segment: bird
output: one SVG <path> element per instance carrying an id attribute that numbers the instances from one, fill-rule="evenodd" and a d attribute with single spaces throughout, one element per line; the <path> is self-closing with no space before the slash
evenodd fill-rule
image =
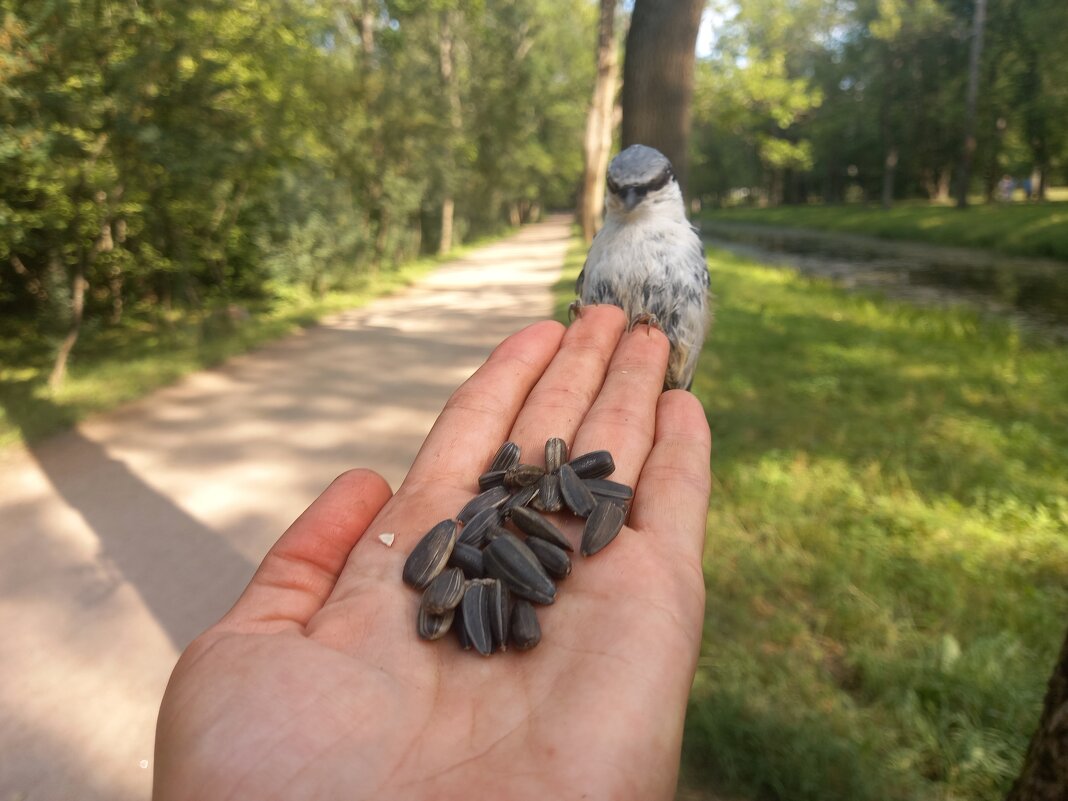
<path id="1" fill-rule="evenodd" d="M 577 300 L 571 305 L 572 315 L 580 314 L 583 304 L 612 304 L 624 309 L 629 330 L 642 323 L 660 328 L 671 342 L 664 389 L 691 389 L 699 355 L 712 320 L 709 273 L 704 250 L 696 228 L 687 220 L 681 190 L 670 161 L 657 149 L 636 143 L 621 151 L 611 162 L 607 171 L 606 215 L 603 226 L 595 236 L 575 286 Z"/>

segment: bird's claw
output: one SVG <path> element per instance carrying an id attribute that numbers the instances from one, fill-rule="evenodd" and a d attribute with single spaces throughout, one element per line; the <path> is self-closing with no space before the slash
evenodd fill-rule
<path id="1" fill-rule="evenodd" d="M 646 325 L 648 330 L 655 328 L 662 331 L 659 321 L 655 314 L 646 311 L 636 315 L 631 319 L 627 328 L 628 332 L 640 325 Z"/>
<path id="2" fill-rule="evenodd" d="M 573 322 L 582 315 L 583 304 L 580 299 L 576 299 L 568 306 L 568 318 L 569 322 Z"/>

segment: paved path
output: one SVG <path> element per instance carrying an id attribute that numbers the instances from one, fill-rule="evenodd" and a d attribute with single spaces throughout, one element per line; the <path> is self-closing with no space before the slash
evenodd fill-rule
<path id="1" fill-rule="evenodd" d="M 559 274 L 569 235 L 568 220 L 557 217 L 443 267 L 411 289 L 196 375 L 26 451 L 20 449 L 0 455 L 0 801 L 120 801 L 149 798 L 155 717 L 167 677 L 183 645 L 227 610 L 272 542 L 336 475 L 351 466 L 374 466 L 397 488 L 444 400 L 506 335 L 551 313 L 550 287 Z"/>

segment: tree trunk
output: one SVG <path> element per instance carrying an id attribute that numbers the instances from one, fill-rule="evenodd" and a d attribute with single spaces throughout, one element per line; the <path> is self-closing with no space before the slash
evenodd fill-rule
<path id="1" fill-rule="evenodd" d="M 374 27 L 376 7 L 376 0 L 363 0 L 361 4 L 360 10 L 358 27 L 361 39 L 361 45 L 364 52 L 368 56 L 373 55 L 375 47 L 374 34 Z"/>
<path id="2" fill-rule="evenodd" d="M 672 163 L 681 187 L 685 190 L 688 173 L 688 153 L 694 74 L 696 36 L 705 2 L 701 0 L 636 0 L 626 41 L 622 98 L 623 114 L 622 135 L 623 147 L 639 143 L 659 149 Z"/>
<path id="3" fill-rule="evenodd" d="M 1038 728 L 1031 740 L 1022 769 L 1008 796 L 1006 801 L 1064 801 L 1068 796 L 1068 636 L 1067 634 L 1058 659 L 1050 679 Z"/>
<path id="4" fill-rule="evenodd" d="M 448 131 L 443 156 L 443 196 L 441 214 L 441 235 L 438 251 L 442 255 L 450 251 L 453 246 L 454 217 L 455 203 L 454 199 L 457 143 L 462 128 L 461 103 L 458 81 L 455 74 L 453 11 L 442 11 L 440 18 L 439 47 L 439 64 L 443 90 L 448 106 Z"/>
<path id="5" fill-rule="evenodd" d="M 898 161 L 898 150 L 896 146 L 891 146 L 887 152 L 884 161 L 884 169 L 882 185 L 881 202 L 882 208 L 888 210 L 892 208 L 894 197 L 894 183 L 896 168 Z"/>
<path id="6" fill-rule="evenodd" d="M 597 49 L 597 73 L 593 95 L 587 118 L 584 142 L 585 167 L 579 202 L 579 219 L 585 241 L 589 244 L 600 227 L 602 219 L 605 179 L 612 141 L 613 117 L 618 71 L 618 64 L 615 29 L 616 0 L 601 0 Z"/>
<path id="7" fill-rule="evenodd" d="M 68 359 L 71 352 L 78 339 L 83 318 L 85 294 L 88 284 L 85 278 L 85 259 L 79 259 L 72 277 L 71 291 L 71 322 L 67 333 L 59 348 L 49 379 L 49 387 L 55 392 L 62 384 L 65 376 Z"/>
<path id="8" fill-rule="evenodd" d="M 963 209 L 967 207 L 967 197 L 970 181 L 972 163 L 976 146 L 975 128 L 978 93 L 978 77 L 983 44 L 983 39 L 985 24 L 986 0 L 975 0 L 972 39 L 970 51 L 968 82 L 966 100 L 964 141 L 963 146 L 959 179 L 957 190 L 957 207 Z"/>

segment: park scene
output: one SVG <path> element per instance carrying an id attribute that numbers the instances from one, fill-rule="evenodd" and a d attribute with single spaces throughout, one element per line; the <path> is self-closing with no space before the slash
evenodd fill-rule
<path id="1" fill-rule="evenodd" d="M 1068 798 L 1068 68 L 1068 6 L 1061 0 L 155 0 L 0 0 L 0 801 L 207 798 L 454 798 L 468 785 L 466 747 L 489 797 L 677 798 L 681 801 L 1049 801 Z M 618 479 L 635 486 L 628 527 L 602 556 L 573 553 L 557 602 L 537 609 L 544 628 L 538 649 L 481 657 L 416 635 L 417 594 L 402 587 L 401 564 L 428 527 L 386 525 L 426 482 L 421 464 L 478 463 L 410 519 L 448 518 L 481 488 L 478 478 L 503 440 L 531 430 L 522 461 L 541 465 L 546 436 L 615 452 Z M 256 684 L 255 671 L 230 670 L 225 688 L 183 692 L 182 676 L 225 650 L 200 635 L 226 616 L 235 627 L 283 532 L 309 530 L 335 496 L 361 525 L 329 571 L 328 595 L 364 560 L 388 566 L 390 601 L 375 613 L 404 615 L 386 650 L 330 647 L 368 665 L 382 653 L 409 672 L 325 713 L 344 733 L 323 746 L 327 725 L 283 751 L 290 715 L 201 723 L 202 743 L 245 743 L 251 771 L 182 781 L 174 743 L 202 707 L 221 708 Z M 651 320 L 600 309 L 595 264 L 623 272 L 646 257 L 632 238 L 663 193 L 692 226 L 658 252 L 666 275 L 694 268 L 711 323 L 683 382 L 648 393 L 650 445 L 632 465 L 627 444 L 591 434 L 626 353 L 674 355 L 674 318 L 659 307 Z M 670 427 L 680 449 L 712 446 L 697 468 L 668 464 L 698 501 L 692 623 L 672 656 L 668 631 L 630 617 L 627 594 L 657 602 L 686 581 L 666 509 L 655 526 L 646 471 Z M 532 712 L 499 738 L 477 723 L 509 713 L 512 691 L 487 696 L 483 713 L 452 689 L 448 714 L 421 716 L 425 662 L 466 686 L 518 681 Z M 560 358 L 601 348 L 604 363 L 555 388 L 557 431 L 523 422 L 553 369 L 532 355 L 555 335 Z M 330 785 L 329 756 L 376 725 L 407 750 L 381 782 L 367 765 Z M 490 394 L 503 405 L 477 426 L 484 442 L 450 430 L 447 403 L 478 413 L 468 391 L 520 342 L 531 350 Z M 568 674 L 567 715 L 539 738 L 536 717 L 566 685 L 524 683 L 531 666 L 578 658 L 578 641 L 590 649 Z M 585 631 L 574 620 L 612 575 L 619 615 Z M 457 725 L 453 762 L 404 730 Z M 300 656 L 286 678 L 336 690 Z M 508 749 L 546 759 L 529 770 Z M 298 637 L 312 640 L 314 616 L 302 620 Z M 660 152 L 627 162 L 637 143 Z M 663 672 L 639 662 L 655 651 Z"/>

